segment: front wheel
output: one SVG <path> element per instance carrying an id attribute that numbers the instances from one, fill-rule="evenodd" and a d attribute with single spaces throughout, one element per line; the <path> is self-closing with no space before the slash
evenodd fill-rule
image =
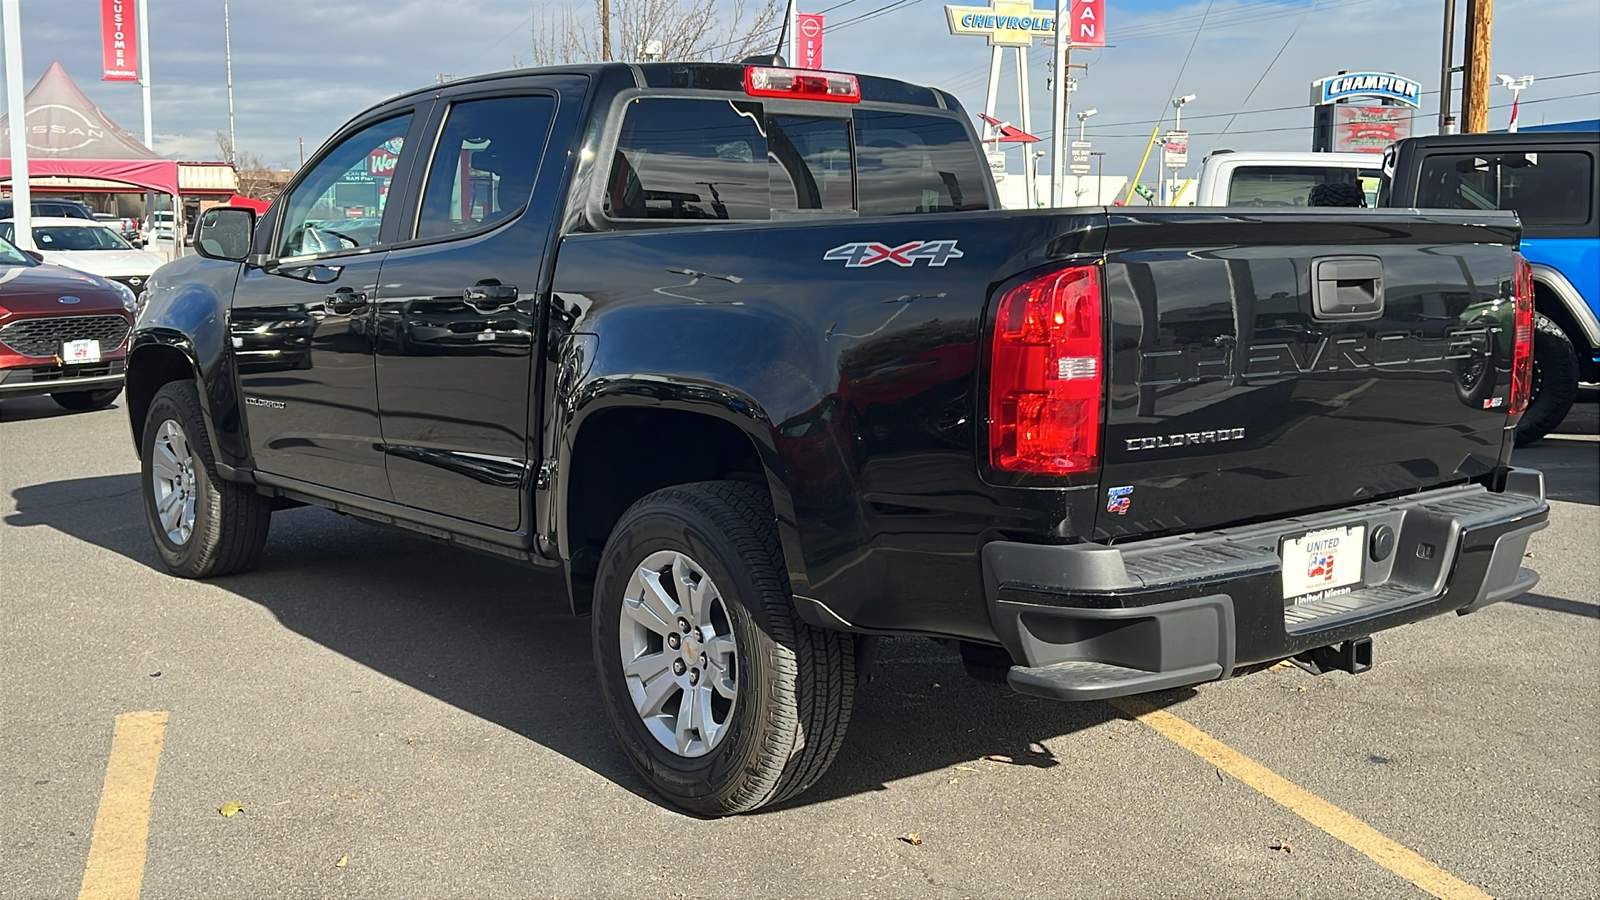
<path id="1" fill-rule="evenodd" d="M 161 387 L 150 404 L 141 441 L 141 487 L 148 526 L 164 564 L 172 574 L 187 578 L 203 578 L 230 574 L 254 567 L 265 544 L 271 513 L 269 502 L 248 485 L 225 481 L 218 476 L 214 456 L 205 432 L 197 389 L 189 382 L 174 382 Z"/>
<path id="2" fill-rule="evenodd" d="M 697 814 L 719 816 L 745 812 L 800 794 L 826 772 L 842 742 L 851 712 L 855 680 L 853 636 L 808 626 L 795 614 L 768 496 L 755 486 L 737 482 L 707 482 L 665 488 L 638 501 L 621 517 L 604 550 L 595 587 L 593 638 L 602 692 L 610 718 L 632 764 L 670 803 Z"/>
<path id="3" fill-rule="evenodd" d="M 103 409 L 110 405 L 123 390 L 119 387 L 97 390 L 88 390 L 55 392 L 49 395 L 62 408 L 74 411 L 89 411 Z"/>

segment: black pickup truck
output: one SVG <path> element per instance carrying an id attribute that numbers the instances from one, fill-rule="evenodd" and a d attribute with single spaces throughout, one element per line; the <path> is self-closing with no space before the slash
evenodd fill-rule
<path id="1" fill-rule="evenodd" d="M 1000 211 L 970 121 L 950 93 L 873 77 L 713 64 L 615 64 L 484 76 L 408 93 L 363 113 L 333 136 L 258 222 L 248 210 L 209 210 L 197 227 L 197 256 L 163 266 L 148 289 L 129 352 L 127 398 L 153 540 L 173 575 L 204 578 L 246 570 L 260 558 L 272 510 L 307 503 L 562 572 L 574 615 L 590 616 L 598 675 L 618 736 L 640 773 L 672 803 L 703 814 L 738 813 L 798 794 L 823 774 L 842 743 L 858 671 L 878 635 L 930 635 L 958 649 L 971 670 L 1044 697 L 1084 701 L 1222 679 L 1294 656 L 1310 667 L 1365 669 L 1373 632 L 1519 595 L 1538 579 L 1518 564 L 1548 514 L 1539 473 L 1509 466 L 1513 431 L 1529 391 L 1531 290 L 1514 213 L 1076 209 Z"/>

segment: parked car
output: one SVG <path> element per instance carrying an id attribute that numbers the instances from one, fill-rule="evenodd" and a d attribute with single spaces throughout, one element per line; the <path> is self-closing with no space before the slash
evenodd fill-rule
<path id="1" fill-rule="evenodd" d="M 96 217 L 87 206 L 77 201 L 58 199 L 35 199 L 30 202 L 30 209 L 33 216 L 70 218 L 92 220 Z M 0 203 L 0 220 L 13 218 L 14 206 L 12 199 L 2 199 Z"/>
<path id="2" fill-rule="evenodd" d="M 1324 184 L 1351 185 L 1360 190 L 1367 207 L 1375 206 L 1381 177 L 1381 155 L 1376 153 L 1275 151 L 1241 151 L 1219 150 L 1208 155 L 1202 165 L 1196 199 L 1196 206 L 1303 207 L 1312 205 L 1310 194 L 1313 189 Z"/>
<path id="3" fill-rule="evenodd" d="M 144 242 L 140 232 L 138 219 L 134 217 L 123 217 L 107 213 L 94 213 L 94 219 L 111 228 L 132 245 L 138 246 Z"/>
<path id="4" fill-rule="evenodd" d="M 1600 380 L 1600 176 L 1600 131 L 1538 131 L 1530 132 L 1435 136 L 1407 139 L 1391 147 L 1384 156 L 1385 180 L 1379 206 L 1517 211 L 1525 234 L 1520 249 L 1531 265 L 1535 293 L 1534 348 L 1530 406 L 1517 427 L 1519 445 L 1540 439 L 1562 422 L 1576 398 L 1580 383 L 1595 386 Z"/>
<path id="5" fill-rule="evenodd" d="M 1513 213 L 1273 209 L 1001 210 L 972 122 L 951 93 L 875 77 L 739 65 L 674 62 L 523 70 L 436 84 L 380 103 L 337 131 L 258 221 L 250 209 L 211 208 L 199 218 L 195 254 L 161 268 L 133 338 L 127 403 L 147 521 L 163 567 L 183 578 L 248 570 L 260 557 L 274 508 L 309 503 L 563 573 L 573 614 L 589 617 L 600 695 L 628 760 L 668 802 L 707 816 L 744 812 L 800 794 L 826 771 L 843 741 L 858 671 L 878 634 L 930 635 L 958 648 L 970 671 L 1044 698 L 1087 701 L 1219 680 L 1292 657 L 1315 670 L 1371 668 L 1371 634 L 1431 617 L 1473 611 L 1532 589 L 1538 574 L 1521 567 L 1529 537 L 1548 522 L 1541 474 L 1510 466 L 1511 434 L 1528 398 L 1533 290 Z M 395 173 L 374 231 L 309 224 L 377 160 Z"/>
<path id="6" fill-rule="evenodd" d="M 26 253 L 7 240 L 0 239 L 0 398 L 48 394 L 62 407 L 72 410 L 100 409 L 111 404 L 122 390 L 127 338 L 133 323 L 135 301 L 132 292 L 124 286 L 81 271 L 44 262 L 36 256 Z"/>
<path id="7" fill-rule="evenodd" d="M 32 220 L 33 243 L 45 261 L 91 273 L 125 285 L 136 295 L 141 292 L 153 272 L 164 262 L 152 253 L 131 246 L 110 228 L 98 223 L 76 219 L 40 217 Z M 14 240 L 15 224 L 12 220 L 0 221 L 0 236 L 8 240 Z"/>

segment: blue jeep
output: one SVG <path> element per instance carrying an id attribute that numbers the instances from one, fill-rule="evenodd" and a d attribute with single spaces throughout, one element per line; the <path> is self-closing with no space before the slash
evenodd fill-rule
<path id="1" fill-rule="evenodd" d="M 1518 427 L 1517 444 L 1538 440 L 1561 423 L 1576 396 L 1579 385 L 1600 382 L 1600 178 L 1600 131 L 1535 130 L 1516 133 L 1449 135 L 1414 138 L 1397 143 L 1386 151 L 1379 206 L 1426 208 L 1513 209 L 1520 214 L 1524 230 L 1521 252 L 1532 265 L 1536 286 L 1533 398 Z"/>

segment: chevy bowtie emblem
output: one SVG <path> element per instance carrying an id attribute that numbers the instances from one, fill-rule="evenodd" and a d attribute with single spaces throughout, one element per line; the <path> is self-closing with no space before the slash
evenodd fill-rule
<path id="1" fill-rule="evenodd" d="M 73 296 L 62 296 L 58 298 L 58 302 L 64 304 L 76 304 L 81 302 L 79 297 Z"/>

